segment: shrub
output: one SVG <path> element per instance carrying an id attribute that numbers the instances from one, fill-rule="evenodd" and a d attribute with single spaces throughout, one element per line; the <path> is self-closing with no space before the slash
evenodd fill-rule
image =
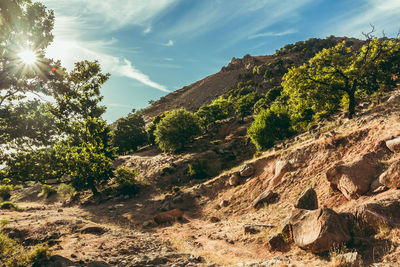
<path id="1" fill-rule="evenodd" d="M 1 203 L 0 204 L 0 209 L 11 210 L 17 211 L 21 211 L 21 208 L 18 207 L 18 205 L 9 201 L 5 201 Z"/>
<path id="2" fill-rule="evenodd" d="M 178 110 L 174 110 L 168 113 L 166 117 L 163 118 L 157 126 L 154 133 L 156 138 L 156 142 L 160 148 L 164 151 L 178 151 L 184 148 L 188 144 L 192 142 L 195 136 L 199 135 L 201 133 L 201 129 L 197 117 L 184 109 L 180 109 Z"/>
<path id="3" fill-rule="evenodd" d="M 208 175 L 207 168 L 208 170 L 208 164 L 204 161 L 196 160 L 192 163 L 189 163 L 188 165 L 188 169 L 187 174 L 189 178 L 194 179 L 202 179 L 207 177 Z"/>
<path id="4" fill-rule="evenodd" d="M 137 172 L 131 170 L 127 168 L 119 168 L 115 170 L 115 178 L 118 185 L 117 190 L 123 195 L 132 195 L 136 194 L 138 190 L 138 186 L 136 185 L 135 178 L 137 176 Z"/>
<path id="5" fill-rule="evenodd" d="M 68 184 L 64 184 L 64 183 L 60 185 L 59 185 L 57 189 L 57 193 L 63 197 L 66 198 L 72 198 L 76 192 L 77 191 L 73 188 L 74 187 Z"/>
<path id="6" fill-rule="evenodd" d="M 248 130 L 247 133 L 251 140 L 258 150 L 264 150 L 269 148 L 273 146 L 275 141 L 288 137 L 292 134 L 291 126 L 291 122 L 289 117 L 287 113 L 283 110 L 279 110 L 276 105 L 270 108 L 270 109 L 261 111 L 256 117 L 254 121 Z"/>
<path id="7" fill-rule="evenodd" d="M 50 197 L 52 194 L 56 193 L 56 190 L 50 185 L 45 184 L 43 185 L 42 186 L 41 191 L 38 196 L 38 197 L 42 197 L 46 199 Z"/>
<path id="8" fill-rule="evenodd" d="M 3 201 L 9 200 L 11 196 L 11 192 L 13 191 L 13 186 L 11 185 L 0 185 L 0 197 L 1 197 Z"/>

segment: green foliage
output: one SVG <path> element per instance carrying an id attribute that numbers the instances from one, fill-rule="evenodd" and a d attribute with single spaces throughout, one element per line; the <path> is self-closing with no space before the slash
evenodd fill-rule
<path id="1" fill-rule="evenodd" d="M 9 221 L 6 219 L 4 218 L 0 220 L 0 228 L 2 228 L 8 224 L 9 224 Z"/>
<path id="2" fill-rule="evenodd" d="M 254 121 L 248 130 L 247 133 L 251 140 L 258 150 L 264 150 L 269 148 L 273 146 L 275 141 L 291 136 L 293 132 L 291 129 L 291 122 L 289 116 L 285 110 L 276 106 L 272 106 L 270 109 L 261 111 L 256 117 Z"/>
<path id="3" fill-rule="evenodd" d="M 17 211 L 21 211 L 22 209 L 18 207 L 18 205 L 9 201 L 5 201 L 1 203 L 0 204 L 0 209 L 11 210 Z"/>
<path id="4" fill-rule="evenodd" d="M 9 267 L 29 266 L 35 263 L 39 263 L 44 260 L 50 258 L 51 254 L 50 254 L 48 246 L 42 245 L 38 245 L 33 247 L 29 250 L 24 248 L 21 244 L 3 234 L 0 234 L 0 261 L 2 264 L 2 266 Z"/>
<path id="5" fill-rule="evenodd" d="M 159 123 L 156 128 L 155 132 L 156 142 L 160 148 L 164 151 L 178 151 L 182 149 L 187 145 L 192 142 L 194 138 L 201 133 L 201 129 L 197 117 L 191 113 L 183 109 L 175 110 L 168 113 Z"/>
<path id="6" fill-rule="evenodd" d="M 46 199 L 50 197 L 52 195 L 56 193 L 56 189 L 55 189 L 50 185 L 45 184 L 43 185 L 42 186 L 41 191 L 38 196 L 41 197 L 45 198 Z"/>
<path id="7" fill-rule="evenodd" d="M 126 117 L 117 120 L 115 130 L 114 128 L 112 132 L 113 136 L 113 143 L 116 148 L 119 154 L 124 154 L 136 151 L 139 147 L 145 145 L 147 142 L 147 134 L 145 130 L 145 122 L 140 112 L 136 112 L 130 114 Z"/>
<path id="8" fill-rule="evenodd" d="M 137 193 L 138 189 L 138 187 L 136 183 L 135 178 L 137 176 L 137 172 L 133 171 L 128 168 L 119 168 L 115 170 L 115 178 L 118 185 L 117 190 L 123 195 L 133 195 Z"/>
<path id="9" fill-rule="evenodd" d="M 245 117 L 252 114 L 253 112 L 253 108 L 256 103 L 260 98 L 261 96 L 257 92 L 254 92 L 247 94 L 239 98 L 234 102 L 234 106 L 235 112 L 237 116 L 243 119 Z"/>
<path id="10" fill-rule="evenodd" d="M 57 193 L 61 196 L 65 198 L 71 198 L 75 195 L 76 191 L 72 186 L 68 184 L 62 183 L 57 188 Z"/>
<path id="11" fill-rule="evenodd" d="M 155 117 L 154 118 L 152 122 L 149 126 L 147 130 L 148 140 L 150 144 L 154 145 L 156 144 L 155 140 L 155 136 L 154 133 L 159 122 L 165 117 L 168 112 L 166 112 L 161 114 L 160 114 Z"/>
<path id="12" fill-rule="evenodd" d="M 288 103 L 293 121 L 299 121 L 306 110 L 311 110 L 315 117 L 325 116 L 336 112 L 343 104 L 342 100 L 348 103 L 349 119 L 355 114 L 356 100 L 356 96 L 364 95 L 368 96 L 379 90 L 383 86 L 391 88 L 395 86 L 392 77 L 398 70 L 387 65 L 387 62 L 392 62 L 393 58 L 396 58 L 400 48 L 400 43 L 399 39 L 393 39 L 391 40 L 374 38 L 368 35 L 369 38 L 360 50 L 355 50 L 348 46 L 343 42 L 329 49 L 325 49 L 320 52 L 308 62 L 297 68 L 293 68 L 284 76 L 283 81 L 284 94 L 290 97 Z"/>
<path id="13" fill-rule="evenodd" d="M 6 201 L 10 199 L 12 191 L 13 191 L 13 186 L 11 185 L 0 185 L 0 199 L 1 197 L 3 201 Z"/>
<path id="14" fill-rule="evenodd" d="M 209 105 L 205 105 L 199 108 L 199 109 L 195 114 L 199 119 L 201 126 L 205 129 L 207 129 L 212 125 L 218 120 L 224 119 L 228 117 L 232 110 L 232 108 L 231 104 L 228 100 L 221 97 L 217 99 L 216 99 Z"/>
<path id="15" fill-rule="evenodd" d="M 203 179 L 207 177 L 208 175 L 208 165 L 205 161 L 201 160 L 196 160 L 193 162 L 188 164 L 188 169 L 187 174 L 189 178 L 194 179 Z"/>

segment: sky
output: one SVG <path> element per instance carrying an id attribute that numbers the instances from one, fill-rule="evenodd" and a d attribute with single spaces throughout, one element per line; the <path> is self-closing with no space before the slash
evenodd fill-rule
<path id="1" fill-rule="evenodd" d="M 375 26 L 377 35 L 381 36 L 383 30 L 388 37 L 396 36 L 400 28 L 400 0 L 160 0 L 36 0 L 42 2 L 49 8 L 55 11 L 56 19 L 53 33 L 55 38 L 47 52 L 48 57 L 60 60 L 67 69 L 72 69 L 75 62 L 86 59 L 99 61 L 104 72 L 110 73 L 111 77 L 103 87 L 101 92 L 104 97 L 103 103 L 107 108 L 104 118 L 110 123 L 128 114 L 133 109 L 145 108 L 150 100 L 156 100 L 165 95 L 217 72 L 229 63 L 233 57 L 240 58 L 247 54 L 254 56 L 272 54 L 278 49 L 286 44 L 304 40 L 314 37 L 323 38 L 331 35 L 363 38 L 362 32 L 369 32 L 371 24 Z"/>

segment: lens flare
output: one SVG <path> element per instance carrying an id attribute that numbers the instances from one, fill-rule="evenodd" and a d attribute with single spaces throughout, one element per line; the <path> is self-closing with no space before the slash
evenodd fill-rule
<path id="1" fill-rule="evenodd" d="M 26 64 L 28 65 L 32 65 L 36 63 L 37 59 L 36 53 L 31 50 L 27 49 L 26 50 L 22 50 L 22 51 L 18 53 L 18 57 Z"/>

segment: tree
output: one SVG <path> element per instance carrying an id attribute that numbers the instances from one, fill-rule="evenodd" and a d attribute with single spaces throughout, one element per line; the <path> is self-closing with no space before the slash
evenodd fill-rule
<path id="1" fill-rule="evenodd" d="M 184 109 L 180 109 L 178 110 L 174 110 L 168 113 L 158 124 L 155 131 L 155 140 L 159 147 L 164 151 L 178 151 L 184 148 L 188 144 L 193 141 L 194 137 L 201 133 L 201 129 L 197 117 Z"/>
<path id="2" fill-rule="evenodd" d="M 227 118 L 231 112 L 232 109 L 231 104 L 228 100 L 221 97 L 217 99 L 216 99 L 209 105 L 205 105 L 199 108 L 199 109 L 195 114 L 199 119 L 201 125 L 204 129 L 208 129 L 209 127 L 215 123 L 215 121 Z"/>
<path id="3" fill-rule="evenodd" d="M 275 141 L 280 140 L 287 137 L 289 137 L 294 133 L 291 129 L 291 123 L 289 115 L 285 109 L 277 105 L 273 105 L 270 109 L 263 110 L 256 116 L 254 121 L 248 130 L 247 133 L 251 140 L 258 150 L 264 150 L 269 148 L 273 146 Z"/>
<path id="4" fill-rule="evenodd" d="M 131 113 L 126 117 L 117 120 L 116 125 L 112 132 L 113 134 L 113 142 L 114 146 L 118 149 L 118 153 L 122 154 L 131 152 L 136 151 L 138 147 L 145 145 L 147 142 L 147 134 L 145 130 L 145 122 L 140 112 L 134 112 L 136 113 Z"/>
<path id="5" fill-rule="evenodd" d="M 356 99 L 356 95 L 369 95 L 379 90 L 381 86 L 395 86 L 390 82 L 394 70 L 390 67 L 383 68 L 386 62 L 392 62 L 391 58 L 399 51 L 400 47 L 399 39 L 379 39 L 371 36 L 372 32 L 366 35 L 367 39 L 361 49 L 357 50 L 343 42 L 329 49 L 324 49 L 306 63 L 299 67 L 290 69 L 288 73 L 284 75 L 282 84 L 284 93 L 290 97 L 288 103 L 295 117 L 307 110 L 311 110 L 316 114 L 323 112 L 331 113 L 336 111 L 340 107 L 341 101 L 348 102 L 348 117 L 351 118 L 355 115 Z"/>

